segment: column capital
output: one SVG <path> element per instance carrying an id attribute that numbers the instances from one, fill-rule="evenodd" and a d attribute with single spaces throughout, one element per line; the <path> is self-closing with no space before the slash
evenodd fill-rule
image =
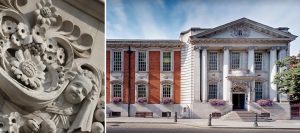
<path id="1" fill-rule="evenodd" d="M 257 49 L 257 46 L 250 46 L 249 45 L 248 50 L 253 50 Z"/>
<path id="2" fill-rule="evenodd" d="M 224 50 L 230 50 L 232 47 L 233 46 L 224 46 Z"/>

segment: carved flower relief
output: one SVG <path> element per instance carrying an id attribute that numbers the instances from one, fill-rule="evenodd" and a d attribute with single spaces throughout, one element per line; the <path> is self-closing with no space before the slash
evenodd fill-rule
<path id="1" fill-rule="evenodd" d="M 43 59 L 47 64 L 51 64 L 56 62 L 57 60 L 56 55 L 53 53 L 46 53 L 43 55 Z"/>
<path id="2" fill-rule="evenodd" d="M 64 63 L 65 57 L 64 49 L 59 47 L 57 43 L 54 39 L 48 39 L 46 42 L 41 45 L 41 48 L 43 52 L 44 50 L 43 59 L 47 64 L 51 64 L 56 63 L 60 65 Z"/>
<path id="3" fill-rule="evenodd" d="M 47 24 L 50 25 L 51 23 L 55 23 L 57 21 L 56 18 L 59 15 L 55 12 L 57 11 L 55 7 L 52 6 L 52 4 L 51 0 L 41 0 L 41 2 L 39 3 L 37 3 L 37 8 L 39 9 L 35 10 L 35 14 L 37 15 L 37 21 L 43 24 Z"/>
<path id="4" fill-rule="evenodd" d="M 45 75 L 44 71 L 46 67 L 41 60 L 39 56 L 32 56 L 29 51 L 28 49 L 23 52 L 22 50 L 18 50 L 15 54 L 15 58 L 10 63 L 12 67 L 11 68 L 12 72 L 16 75 L 17 79 L 20 79 L 24 84 L 34 88 L 35 89 L 39 88 L 42 84 L 44 79 L 45 79 Z"/>
<path id="5" fill-rule="evenodd" d="M 2 25 L 2 29 L 4 34 L 11 34 L 15 32 L 16 32 L 17 26 L 17 24 L 16 23 L 9 20 L 5 21 L 4 22 Z"/>
<path id="6" fill-rule="evenodd" d="M 63 64 L 65 59 L 64 49 L 63 48 L 59 48 L 57 52 L 57 56 L 58 62 L 59 64 Z"/>
<path id="7" fill-rule="evenodd" d="M 46 29 L 42 27 L 41 27 L 38 25 L 34 26 L 34 28 L 32 29 L 32 33 L 33 39 L 36 43 L 42 43 L 46 40 L 43 39 L 45 39 L 45 35 Z"/>
<path id="8" fill-rule="evenodd" d="M 18 46 L 24 45 L 28 44 L 32 42 L 32 34 L 31 36 L 29 30 L 28 26 L 22 23 L 19 23 L 17 27 L 17 32 L 12 35 L 11 38 L 12 43 Z"/>

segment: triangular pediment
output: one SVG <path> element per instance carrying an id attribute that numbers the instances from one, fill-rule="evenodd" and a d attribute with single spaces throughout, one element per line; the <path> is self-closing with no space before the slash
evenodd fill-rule
<path id="1" fill-rule="evenodd" d="M 269 26 L 256 22 L 246 18 L 242 18 L 240 19 L 223 25 L 207 30 L 204 32 L 191 36 L 192 39 L 199 39 L 218 38 L 222 39 L 225 38 L 251 38 L 249 39 L 257 38 L 272 39 L 272 38 L 276 39 L 281 38 L 283 39 L 294 40 L 297 36 L 291 34 L 291 33 L 280 30 L 277 28 L 273 28 Z"/>

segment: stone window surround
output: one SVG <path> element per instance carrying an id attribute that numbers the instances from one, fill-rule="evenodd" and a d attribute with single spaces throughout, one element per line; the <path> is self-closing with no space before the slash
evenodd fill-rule
<path id="1" fill-rule="evenodd" d="M 208 60 L 207 58 L 208 62 L 208 70 L 211 71 L 218 71 L 219 69 L 219 68 L 220 62 L 219 64 L 220 59 L 220 55 L 218 54 L 221 54 L 217 51 L 208 51 Z M 215 70 L 211 70 L 210 68 L 210 64 L 209 66 L 210 62 L 209 58 L 210 60 L 210 54 L 212 53 L 216 53 L 217 55 L 216 59 L 217 65 L 217 69 Z"/>
<path id="2" fill-rule="evenodd" d="M 171 48 L 164 48 L 166 49 L 161 49 L 160 52 L 160 71 L 163 72 L 173 72 L 174 68 L 174 50 Z M 171 52 L 171 70 L 169 71 L 163 71 L 163 53 L 165 52 Z"/>
<path id="3" fill-rule="evenodd" d="M 241 51 L 230 51 L 230 61 L 229 59 L 230 65 L 230 69 L 234 70 L 235 69 L 241 69 L 242 65 L 241 67 L 242 63 L 241 65 L 242 61 L 241 63 L 242 58 L 241 54 L 242 56 Z M 232 63 L 232 56 L 233 58 L 232 54 L 234 53 L 238 53 L 239 60 L 238 65 L 240 67 L 236 68 L 232 68 L 233 64 Z"/>
<path id="4" fill-rule="evenodd" d="M 135 100 L 137 101 L 139 97 L 138 96 L 138 85 L 145 85 L 146 90 L 146 94 L 147 104 L 149 100 L 149 89 L 147 88 L 149 88 L 147 83 L 136 83 L 135 86 Z"/>
<path id="5" fill-rule="evenodd" d="M 120 85 L 121 87 L 121 95 L 122 103 L 124 101 L 123 90 L 123 85 L 124 84 L 120 83 L 116 82 L 118 83 L 111 83 L 110 88 L 110 97 L 111 95 L 110 100 L 111 102 L 113 99 L 113 95 L 114 91 L 113 88 L 114 90 L 113 86 L 116 85 Z"/>
<path id="6" fill-rule="evenodd" d="M 261 88 L 260 87 L 261 92 L 260 90 L 261 95 L 261 99 L 264 99 L 264 95 L 263 82 L 261 81 L 255 81 L 255 87 L 254 85 L 255 89 L 255 101 L 260 99 L 257 99 L 256 95 L 257 91 L 256 88 L 256 84 L 259 83 Z"/>
<path id="7" fill-rule="evenodd" d="M 117 49 L 110 49 L 110 57 L 111 57 L 110 62 L 111 66 L 110 64 L 110 71 L 113 72 L 123 72 L 124 70 L 124 49 L 120 48 L 115 48 Z M 114 52 L 121 52 L 121 71 L 114 71 Z"/>
<path id="8" fill-rule="evenodd" d="M 135 64 L 136 72 L 149 72 L 149 50 L 148 49 L 140 48 L 141 49 L 137 48 L 136 51 L 135 57 L 135 61 L 136 63 Z M 146 53 L 146 71 L 139 71 L 139 63 L 138 65 L 139 61 L 139 55 L 138 55 L 140 51 L 145 51 Z"/>
<path id="9" fill-rule="evenodd" d="M 218 99 L 219 97 L 219 83 L 217 82 L 210 82 L 208 85 L 208 95 L 207 93 L 208 97 L 208 101 L 210 99 L 209 96 L 209 92 L 210 92 L 212 88 L 210 88 L 210 85 L 216 85 L 216 90 L 215 94 L 216 92 L 215 96 L 216 95 L 215 99 Z"/>
<path id="10" fill-rule="evenodd" d="M 261 51 L 255 51 L 254 56 L 254 63 L 256 63 L 255 60 L 255 56 L 256 58 L 255 54 L 260 53 L 261 55 L 261 69 L 256 69 L 256 64 L 254 64 L 255 66 L 255 71 L 262 71 L 263 70 L 264 60 L 264 53 Z"/>
<path id="11" fill-rule="evenodd" d="M 171 95 L 170 93 L 171 96 L 169 97 L 173 100 L 172 101 L 174 100 L 174 94 L 173 90 L 174 92 L 173 83 L 172 82 L 166 81 L 167 82 L 162 82 L 160 86 L 160 100 L 162 103 L 163 95 L 163 85 L 170 85 L 171 90 L 170 91 Z"/>

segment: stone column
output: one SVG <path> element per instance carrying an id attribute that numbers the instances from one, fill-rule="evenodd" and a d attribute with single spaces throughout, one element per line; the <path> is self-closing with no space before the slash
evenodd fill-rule
<path id="1" fill-rule="evenodd" d="M 200 87 L 201 83 L 201 58 L 200 54 L 201 50 L 198 46 L 195 46 L 194 49 L 194 57 L 193 55 L 194 59 L 194 102 L 199 102 L 201 101 L 200 97 L 201 93 L 201 89 L 200 91 L 201 85 Z"/>
<path id="2" fill-rule="evenodd" d="M 201 62 L 202 66 L 202 78 L 201 76 L 202 80 L 201 79 L 202 87 L 202 94 L 203 102 L 207 102 L 208 98 L 208 91 L 207 86 L 208 88 L 207 80 L 208 82 L 207 77 L 207 69 L 208 63 L 207 58 L 208 60 L 207 53 L 207 47 L 202 47 L 202 64 Z"/>
<path id="3" fill-rule="evenodd" d="M 254 63 L 255 56 L 255 48 L 257 48 L 252 46 L 248 48 L 248 66 L 249 74 L 250 74 L 254 75 L 255 73 L 255 61 Z M 251 81 L 250 82 L 250 86 L 248 96 L 248 103 L 253 102 L 255 98 L 255 80 Z"/>
<path id="4" fill-rule="evenodd" d="M 280 60 L 284 59 L 287 55 L 287 47 L 281 47 L 280 51 L 279 52 L 279 58 Z M 279 101 L 282 102 L 288 102 L 288 95 L 286 94 L 281 94 L 283 93 L 279 94 Z M 287 68 L 285 67 L 281 67 L 283 68 L 279 68 L 280 73 L 281 72 L 285 70 Z"/>
<path id="5" fill-rule="evenodd" d="M 229 51 L 229 47 L 224 47 L 223 62 L 223 100 L 231 102 L 229 101 L 230 99 L 230 95 L 232 94 L 228 94 L 231 92 L 229 86 L 230 84 L 228 79 L 227 78 L 227 77 L 229 73 L 229 56 L 230 58 Z"/>
<path id="6" fill-rule="evenodd" d="M 276 62 L 277 58 L 277 47 L 272 47 L 270 51 L 270 78 L 269 82 L 270 82 L 269 98 L 274 101 L 277 101 L 277 85 L 273 83 L 274 79 L 275 74 L 276 76 L 277 70 Z"/>

